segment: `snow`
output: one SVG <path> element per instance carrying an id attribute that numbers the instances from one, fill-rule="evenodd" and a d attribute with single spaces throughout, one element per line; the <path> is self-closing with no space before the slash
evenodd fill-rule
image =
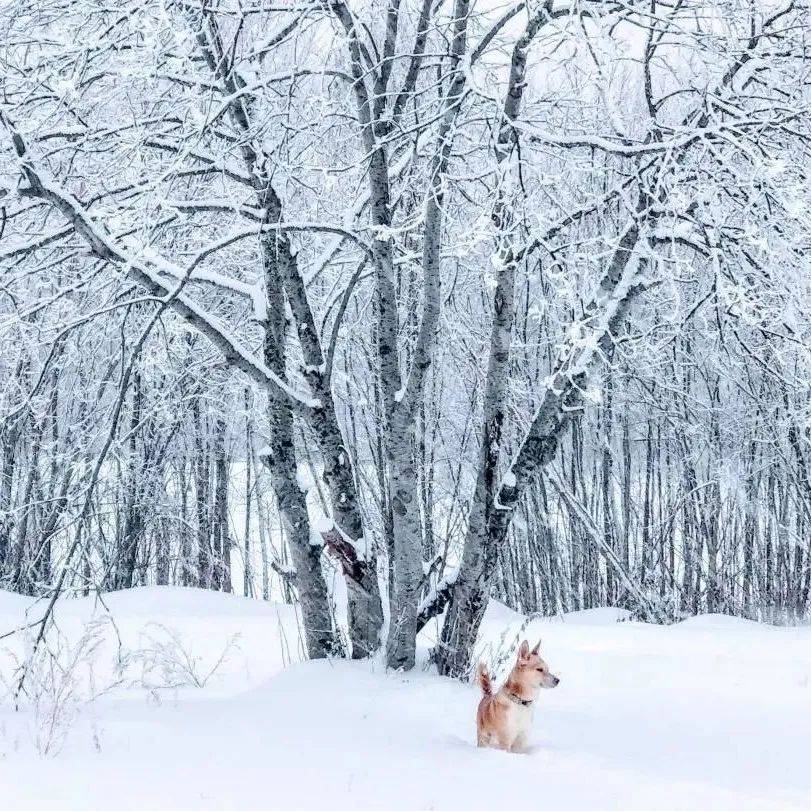
<path id="1" fill-rule="evenodd" d="M 19 811 L 61 810 L 260 811 L 323 809 L 491 809 L 511 806 L 568 809 L 798 809 L 811 807 L 807 744 L 811 730 L 811 628 L 778 628 L 717 616 L 701 617 L 668 627 L 638 624 L 618 609 L 599 609 L 529 622 L 526 633 L 532 641 L 542 636 L 542 652 L 562 684 L 538 700 L 530 752 L 518 756 L 474 747 L 475 688 L 425 672 L 387 674 L 378 662 L 323 661 L 303 663 L 283 650 L 295 647 L 295 620 L 292 608 L 190 589 L 144 588 L 105 597 L 125 644 L 134 646 L 150 621 L 174 629 L 202 658 L 215 659 L 235 632 L 240 643 L 208 686 L 153 693 L 137 688 L 119 689 L 84 707 L 57 757 L 41 758 L 32 745 L 33 712 L 0 705 L 0 783 L 5 807 Z M 483 626 L 482 647 L 503 637 L 510 643 L 524 618 L 505 607 L 491 602 Z M 94 613 L 93 598 L 61 602 L 58 621 L 67 635 L 76 634 Z M 0 592 L 0 631 L 21 621 L 27 600 Z M 424 644 L 437 630 L 431 624 L 424 634 Z"/>
<path id="2" fill-rule="evenodd" d="M 154 586 L 137 588 L 79 599 L 64 599 L 57 602 L 55 613 L 56 624 L 61 634 L 74 643 L 93 619 L 111 619 L 107 643 L 96 663 L 95 674 L 102 679 L 106 677 L 113 648 L 120 642 L 125 649 L 138 650 L 146 637 L 164 636 L 169 631 L 175 633 L 192 655 L 198 657 L 203 668 L 215 662 L 231 640 L 235 641 L 236 649 L 223 663 L 212 683 L 221 692 L 238 692 L 272 676 L 288 663 L 301 661 L 304 657 L 296 610 L 293 606 L 239 598 L 228 594 L 191 588 Z M 48 604 L 0 590 L 0 634 L 38 620 Z M 0 640 L 0 699 L 3 695 L 2 684 L 10 677 L 8 651 L 15 651 L 13 639 Z M 0 731 L 0 753 L 4 745 Z M 5 708 L 0 703 L 0 718 Z"/>
<path id="3" fill-rule="evenodd" d="M 75 227 L 94 251 L 100 251 L 117 260 L 126 268 L 134 270 L 159 288 L 166 291 L 166 301 L 181 305 L 188 313 L 192 314 L 199 329 L 216 344 L 218 341 L 243 362 L 247 368 L 258 374 L 263 382 L 269 382 L 285 393 L 295 402 L 309 408 L 318 408 L 320 401 L 293 389 L 261 361 L 253 357 L 251 353 L 217 318 L 213 317 L 195 302 L 181 295 L 182 282 L 173 290 L 169 290 L 161 278 L 161 273 L 183 281 L 188 273 L 155 253 L 146 261 L 139 257 L 145 249 L 127 238 L 120 247 L 99 223 L 87 213 L 77 198 L 64 189 L 40 169 L 36 177 L 48 200 L 61 202 L 60 209 L 65 216 L 71 218 Z M 21 174 L 26 178 L 33 171 L 20 157 Z"/>
<path id="4" fill-rule="evenodd" d="M 316 483 L 312 471 L 308 465 L 303 463 L 298 463 L 296 470 L 296 478 L 299 489 L 303 492 L 306 493 L 316 488 Z"/>
<path id="5" fill-rule="evenodd" d="M 318 533 L 326 533 L 332 530 L 335 525 L 333 520 L 324 514 L 320 514 L 312 523 L 314 531 Z"/>

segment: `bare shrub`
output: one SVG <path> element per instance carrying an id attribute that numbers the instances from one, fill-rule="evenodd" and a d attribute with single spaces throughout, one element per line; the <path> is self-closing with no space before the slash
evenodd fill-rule
<path id="1" fill-rule="evenodd" d="M 153 692 L 160 690 L 187 687 L 204 688 L 228 659 L 232 652 L 238 649 L 239 634 L 233 634 L 215 660 L 197 654 L 187 645 L 176 630 L 157 623 L 149 623 L 144 633 L 145 644 L 131 653 L 132 663 L 140 667 L 140 677 L 135 682 L 140 686 Z"/>
<path id="2" fill-rule="evenodd" d="M 14 696 L 17 708 L 31 711 L 30 734 L 36 750 L 42 757 L 54 757 L 61 751 L 72 727 L 82 711 L 99 697 L 122 683 L 127 660 L 119 654 L 115 659 L 114 666 L 101 687 L 97 682 L 95 668 L 100 650 L 104 643 L 111 624 L 109 617 L 99 617 L 85 624 L 78 639 L 74 643 L 53 623 L 40 644 L 33 650 L 33 639 L 26 637 L 23 656 L 11 650 L 6 651 L 14 666 L 11 671 L 12 677 L 3 681 L 9 696 Z M 18 694 L 16 689 L 22 672 L 26 675 L 22 689 Z M 98 742 L 98 732 L 94 731 L 94 737 Z"/>

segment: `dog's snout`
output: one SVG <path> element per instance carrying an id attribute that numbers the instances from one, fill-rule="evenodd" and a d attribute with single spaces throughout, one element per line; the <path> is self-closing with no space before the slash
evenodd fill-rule
<path id="1" fill-rule="evenodd" d="M 556 687 L 560 682 L 560 680 L 557 676 L 553 677 L 553 686 Z"/>

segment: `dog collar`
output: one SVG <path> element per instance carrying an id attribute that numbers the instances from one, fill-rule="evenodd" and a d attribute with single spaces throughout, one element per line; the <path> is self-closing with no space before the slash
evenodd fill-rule
<path id="1" fill-rule="evenodd" d="M 527 707 L 533 704 L 533 700 L 531 699 L 529 700 L 523 699 L 509 691 L 505 691 L 509 699 L 515 703 Z"/>

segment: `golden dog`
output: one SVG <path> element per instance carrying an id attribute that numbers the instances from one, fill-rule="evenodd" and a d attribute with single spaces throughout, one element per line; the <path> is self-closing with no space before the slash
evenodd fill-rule
<path id="1" fill-rule="evenodd" d="M 477 680 L 484 694 L 479 704 L 477 714 L 477 742 L 479 747 L 490 747 L 512 752 L 519 752 L 525 747 L 527 734 L 531 725 L 534 701 L 540 688 L 555 688 L 559 683 L 559 678 L 550 673 L 548 667 L 538 654 L 540 642 L 531 650 L 525 639 L 518 649 L 517 661 L 504 685 L 494 694 L 490 677 L 485 666 L 480 663 L 477 669 Z"/>

